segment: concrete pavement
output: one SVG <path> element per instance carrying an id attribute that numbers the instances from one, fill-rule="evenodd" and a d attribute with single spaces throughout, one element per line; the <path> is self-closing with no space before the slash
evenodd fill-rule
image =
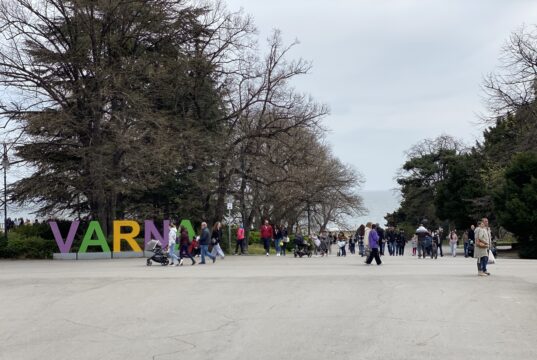
<path id="1" fill-rule="evenodd" d="M 461 256 L 422 260 L 408 255 L 403 257 L 383 257 L 383 266 L 365 266 L 359 256 L 300 259 L 289 257 L 229 257 L 214 264 L 177 267 L 145 266 L 145 259 L 74 261 L 0 261 L 0 359 L 13 360 L 38 359 L 158 359 L 380 359 L 537 359 L 537 261 L 498 259 L 498 265 L 490 265 L 491 277 L 477 277 L 475 261 Z"/>

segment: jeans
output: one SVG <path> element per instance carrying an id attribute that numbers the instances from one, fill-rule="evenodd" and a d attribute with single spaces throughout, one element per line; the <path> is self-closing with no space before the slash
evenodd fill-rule
<path id="1" fill-rule="evenodd" d="M 464 244 L 464 256 L 467 257 L 468 255 L 468 244 L 466 241 Z"/>
<path id="2" fill-rule="evenodd" d="M 402 256 L 404 255 L 405 244 L 403 243 L 399 244 L 396 244 L 396 254 Z"/>
<path id="3" fill-rule="evenodd" d="M 205 263 L 205 256 L 206 256 L 214 260 L 216 258 L 210 254 L 208 250 L 208 245 L 200 245 L 201 257 L 201 263 Z"/>
<path id="4" fill-rule="evenodd" d="M 286 254 L 286 248 L 288 243 L 286 242 L 284 242 L 283 245 L 282 244 L 280 251 L 281 249 L 281 255 L 285 256 Z"/>
<path id="5" fill-rule="evenodd" d="M 382 262 L 379 255 L 379 249 L 377 248 L 372 248 L 368 257 L 366 261 L 367 264 L 371 264 L 371 263 L 373 259 L 374 258 L 378 266 L 379 265 L 382 263 Z"/>
<path id="6" fill-rule="evenodd" d="M 486 268 L 488 261 L 488 256 L 484 256 L 480 258 L 478 262 L 478 270 L 483 272 L 487 272 L 487 268 Z"/>
<path id="7" fill-rule="evenodd" d="M 365 253 L 364 245 L 362 241 L 359 245 L 359 255 L 363 257 Z"/>
<path id="8" fill-rule="evenodd" d="M 388 251 L 390 256 L 394 256 L 395 254 L 395 242 L 388 242 Z"/>
<path id="9" fill-rule="evenodd" d="M 280 254 L 281 249 L 280 246 L 280 242 L 284 239 L 275 239 L 275 246 L 276 254 Z"/>
<path id="10" fill-rule="evenodd" d="M 450 243 L 451 252 L 453 257 L 455 257 L 456 256 L 457 244 L 458 243 Z"/>
<path id="11" fill-rule="evenodd" d="M 179 258 L 175 254 L 174 249 L 175 251 L 175 244 L 174 244 L 170 246 L 169 245 L 168 255 L 172 260 L 171 262 L 173 263 L 174 260 L 179 260 Z"/>
<path id="12" fill-rule="evenodd" d="M 343 247 L 338 248 L 340 249 L 340 256 L 346 256 L 346 250 L 344 245 Z"/>
<path id="13" fill-rule="evenodd" d="M 271 239 L 269 238 L 262 238 L 263 244 L 264 244 L 264 248 L 266 253 L 269 253 L 270 249 L 270 245 Z"/>
<path id="14" fill-rule="evenodd" d="M 349 243 L 349 249 L 351 254 L 355 254 L 355 250 L 356 244 L 354 243 Z"/>
<path id="15" fill-rule="evenodd" d="M 380 255 L 384 255 L 384 252 L 386 243 L 384 241 L 380 241 L 380 251 L 379 249 Z"/>
<path id="16" fill-rule="evenodd" d="M 239 253 L 238 252 L 239 246 L 242 254 L 244 254 L 244 240 L 242 239 L 236 241 L 235 254 Z"/>
<path id="17" fill-rule="evenodd" d="M 439 245 L 438 246 L 441 258 L 442 257 L 443 257 L 442 242 L 443 241 L 439 241 Z"/>
<path id="18" fill-rule="evenodd" d="M 418 240 L 418 256 L 420 259 L 423 255 L 424 259 L 426 255 L 425 245 L 425 243 L 422 239 L 422 241 Z"/>

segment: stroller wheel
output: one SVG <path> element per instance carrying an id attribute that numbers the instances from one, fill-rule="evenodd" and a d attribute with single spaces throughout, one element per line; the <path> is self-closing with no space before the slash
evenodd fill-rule
<path id="1" fill-rule="evenodd" d="M 163 263 L 160 265 L 165 266 L 169 265 L 169 259 L 165 259 Z"/>
<path id="2" fill-rule="evenodd" d="M 149 266 L 153 265 L 152 264 L 151 260 L 149 259 L 147 259 L 146 265 Z"/>

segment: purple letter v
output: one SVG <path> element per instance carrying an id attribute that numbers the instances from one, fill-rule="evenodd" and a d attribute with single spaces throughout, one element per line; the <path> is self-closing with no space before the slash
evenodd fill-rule
<path id="1" fill-rule="evenodd" d="M 71 248 L 75 235 L 79 225 L 79 221 L 72 221 L 69 232 L 65 241 L 64 242 L 61 234 L 58 227 L 57 223 L 54 221 L 50 221 L 49 223 L 57 244 L 59 248 L 61 253 L 68 253 Z"/>

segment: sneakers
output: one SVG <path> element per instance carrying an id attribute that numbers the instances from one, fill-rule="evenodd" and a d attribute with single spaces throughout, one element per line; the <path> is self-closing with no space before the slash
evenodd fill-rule
<path id="1" fill-rule="evenodd" d="M 178 265 L 183 266 L 183 259 L 180 259 L 179 263 L 178 264 Z"/>
<path id="2" fill-rule="evenodd" d="M 196 265 L 196 261 L 192 261 L 191 265 L 194 266 L 192 265 Z"/>
<path id="3" fill-rule="evenodd" d="M 168 265 L 173 266 L 174 264 L 174 262 L 172 262 Z"/>
<path id="4" fill-rule="evenodd" d="M 483 273 L 486 274 L 488 276 L 492 275 L 489 273 L 491 272 L 486 271 Z"/>
<path id="5" fill-rule="evenodd" d="M 480 271 L 478 272 L 478 276 L 487 276 L 484 272 Z"/>
<path id="6" fill-rule="evenodd" d="M 175 266 L 177 267 L 178 266 L 183 265 L 181 263 L 177 263 Z"/>
<path id="7" fill-rule="evenodd" d="M 269 253 L 267 251 L 266 256 L 269 256 Z"/>
<path id="8" fill-rule="evenodd" d="M 279 257 L 280 255 L 280 253 L 277 253 L 276 256 Z"/>

